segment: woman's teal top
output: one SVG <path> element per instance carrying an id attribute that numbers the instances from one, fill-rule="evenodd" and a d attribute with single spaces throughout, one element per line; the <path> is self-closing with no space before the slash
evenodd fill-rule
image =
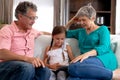
<path id="1" fill-rule="evenodd" d="M 110 43 L 110 34 L 108 28 L 105 26 L 100 26 L 99 28 L 88 34 L 87 34 L 85 29 L 83 28 L 78 29 L 74 30 L 68 30 L 67 33 L 67 38 L 75 38 L 77 39 L 79 43 L 79 47 L 81 52 L 81 54 L 85 54 L 84 53 L 94 49 L 97 51 L 97 56 L 102 62 L 106 68 L 113 70 L 117 68 L 117 61 L 116 57 L 111 48 Z"/>

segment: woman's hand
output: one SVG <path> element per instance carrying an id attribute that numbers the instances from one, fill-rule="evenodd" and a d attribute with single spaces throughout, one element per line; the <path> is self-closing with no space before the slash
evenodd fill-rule
<path id="1" fill-rule="evenodd" d="M 69 20 L 65 27 L 67 30 L 70 26 L 70 25 L 74 24 L 73 23 L 78 21 L 78 20 L 77 16 L 75 16 Z"/>
<path id="2" fill-rule="evenodd" d="M 78 61 L 82 62 L 84 60 L 91 56 L 96 56 L 97 55 L 96 50 L 92 50 L 90 51 L 85 53 L 77 57 L 70 62 L 73 63 L 74 63 Z"/>
<path id="3" fill-rule="evenodd" d="M 83 60 L 89 57 L 89 55 L 87 54 L 83 54 L 79 56 L 72 60 L 70 63 L 74 63 L 78 61 L 82 62 Z"/>

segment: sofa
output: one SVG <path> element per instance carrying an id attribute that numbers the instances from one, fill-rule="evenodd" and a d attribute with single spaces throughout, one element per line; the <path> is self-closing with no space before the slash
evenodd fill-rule
<path id="1" fill-rule="evenodd" d="M 43 59 L 43 56 L 46 46 L 50 44 L 51 40 L 51 36 L 49 35 L 43 35 L 39 36 L 39 37 L 35 39 L 35 47 L 34 52 L 35 54 L 34 55 L 35 57 L 39 57 L 39 58 Z M 118 62 L 118 66 L 120 69 L 120 35 L 110 35 L 111 41 L 111 47 L 115 54 L 117 58 Z M 66 41 L 71 45 L 73 53 L 74 56 L 78 56 L 80 53 L 80 51 L 78 47 L 78 43 L 76 39 L 72 38 L 66 38 Z"/>
<path id="2" fill-rule="evenodd" d="M 0 29 L 6 25 L 8 24 L 4 24 L 0 23 Z"/>

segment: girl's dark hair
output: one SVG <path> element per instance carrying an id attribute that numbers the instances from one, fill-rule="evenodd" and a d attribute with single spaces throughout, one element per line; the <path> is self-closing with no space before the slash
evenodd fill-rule
<path id="1" fill-rule="evenodd" d="M 56 26 L 53 28 L 52 35 L 53 36 L 61 33 L 65 33 L 66 35 L 66 28 L 63 26 Z M 52 38 L 49 50 L 51 49 L 53 42 L 53 38 Z"/>

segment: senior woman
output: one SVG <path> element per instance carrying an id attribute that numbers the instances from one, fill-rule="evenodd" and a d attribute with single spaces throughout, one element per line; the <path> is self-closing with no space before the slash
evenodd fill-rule
<path id="1" fill-rule="evenodd" d="M 120 80 L 120 69 L 117 69 L 117 60 L 115 55 L 111 49 L 110 44 L 110 35 L 109 31 L 107 27 L 103 25 L 101 26 L 99 26 L 94 23 L 96 18 L 96 12 L 94 8 L 89 4 L 89 5 L 81 7 L 78 11 L 76 15 L 67 23 L 66 28 L 70 28 L 68 27 L 77 20 L 77 24 L 79 21 L 79 23 L 82 28 L 81 28 L 74 30 L 68 30 L 67 33 L 67 37 L 70 38 L 75 38 L 77 39 L 79 43 L 79 47 L 81 52 L 81 55 L 77 56 L 76 58 L 72 60 L 70 65 L 69 65 L 68 69 L 69 75 L 70 73 L 68 80 L 107 80 L 116 79 Z"/>

